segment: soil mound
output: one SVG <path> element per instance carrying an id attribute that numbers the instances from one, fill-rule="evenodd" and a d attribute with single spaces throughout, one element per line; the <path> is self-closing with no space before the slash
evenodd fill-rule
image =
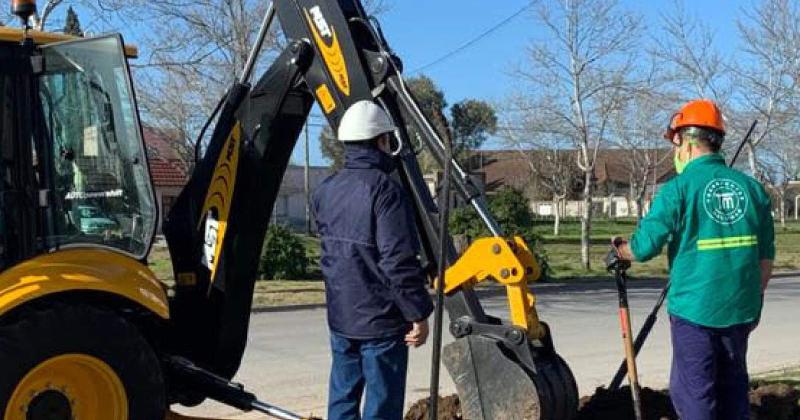
<path id="1" fill-rule="evenodd" d="M 635 420 L 632 403 L 630 388 L 626 386 L 614 391 L 610 391 L 604 388 L 597 388 L 594 395 L 581 398 L 577 420 Z M 678 416 L 675 412 L 667 391 L 656 391 L 649 388 L 641 388 L 640 399 L 642 404 L 643 416 L 644 420 L 677 420 Z"/>
<path id="2" fill-rule="evenodd" d="M 800 420 L 800 391 L 791 384 L 780 383 L 754 386 L 750 393 L 751 420 Z M 601 387 L 596 389 L 594 395 L 581 398 L 579 411 L 576 420 L 635 420 L 632 407 L 630 390 L 627 386 L 613 392 Z M 678 420 L 667 391 L 659 391 L 644 387 L 640 393 L 645 420 Z M 463 420 L 457 394 L 439 398 L 438 420 Z M 423 399 L 416 402 L 405 416 L 405 420 L 428 420 L 428 399 Z"/>
<path id="3" fill-rule="evenodd" d="M 800 420 L 800 406 L 797 404 L 800 399 L 800 391 L 791 385 L 783 383 L 757 386 L 754 390 L 751 390 L 749 398 L 750 402 L 751 419 L 756 420 Z"/>
<path id="4" fill-rule="evenodd" d="M 460 402 L 457 395 L 449 395 L 451 396 L 439 397 L 439 399 L 437 411 L 439 420 L 463 420 L 461 411 Z M 414 403 L 406 414 L 403 420 L 428 420 L 429 416 L 429 400 L 427 399 L 422 399 Z"/>

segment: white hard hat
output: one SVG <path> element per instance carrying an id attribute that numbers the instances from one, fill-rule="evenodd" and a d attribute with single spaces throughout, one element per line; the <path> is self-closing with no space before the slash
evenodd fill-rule
<path id="1" fill-rule="evenodd" d="M 338 131 L 338 140 L 344 142 L 357 142 L 370 140 L 383 134 L 393 132 L 396 128 L 385 110 L 373 102 L 368 100 L 362 100 L 351 105 L 345 113 L 340 123 Z"/>

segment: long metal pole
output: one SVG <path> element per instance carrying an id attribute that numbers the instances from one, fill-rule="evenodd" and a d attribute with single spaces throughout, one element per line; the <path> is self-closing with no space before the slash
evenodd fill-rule
<path id="1" fill-rule="evenodd" d="M 731 161 L 729 166 L 733 168 L 733 165 L 736 161 L 746 143 L 748 143 L 751 136 L 757 124 L 758 124 L 758 120 L 754 120 L 742 141 L 739 145 Z"/>
<path id="2" fill-rule="evenodd" d="M 256 41 L 251 50 L 239 80 L 240 84 L 245 84 L 249 81 L 255 67 L 256 62 L 272 23 L 276 14 L 276 10 L 273 2 L 270 2 L 267 12 L 265 15 L 260 28 Z"/>
<path id="3" fill-rule="evenodd" d="M 411 117 L 417 125 L 424 133 L 423 138 L 431 141 L 428 144 L 435 159 L 440 159 L 439 163 L 443 166 L 449 161 L 452 166 L 453 173 L 450 178 L 462 185 L 466 183 L 470 180 L 469 176 L 465 170 L 451 157 L 448 159 L 445 155 L 445 146 L 443 141 L 419 108 L 405 84 L 402 77 L 398 76 L 397 79 L 390 79 L 389 84 L 403 94 L 399 96 L 400 101 L 407 109 Z M 475 196 L 471 196 L 464 197 L 476 211 L 492 235 L 498 237 L 505 236 L 502 229 L 491 214 L 483 198 L 483 193 Z"/>
<path id="4" fill-rule="evenodd" d="M 305 156 L 304 167 L 304 187 L 305 209 L 305 213 L 306 231 L 307 235 L 311 235 L 311 220 L 310 197 L 310 164 L 309 141 L 309 124 L 307 119 L 305 126 L 304 152 Z"/>
<path id="5" fill-rule="evenodd" d="M 258 401 L 253 401 L 251 405 L 252 405 L 253 410 L 263 413 L 278 419 L 285 420 L 306 420 L 307 418 L 272 405 L 264 402 Z"/>
<path id="6" fill-rule="evenodd" d="M 452 145 L 448 138 L 444 146 L 445 158 L 439 204 L 440 219 L 439 234 L 440 241 L 438 274 L 436 284 L 436 299 L 433 336 L 432 363 L 430 389 L 429 420 L 438 420 L 438 407 L 442 340 L 445 276 L 448 261 L 446 257 L 449 247 L 449 236 L 448 225 L 451 200 L 450 194 L 451 178 L 450 174 L 452 165 Z"/>

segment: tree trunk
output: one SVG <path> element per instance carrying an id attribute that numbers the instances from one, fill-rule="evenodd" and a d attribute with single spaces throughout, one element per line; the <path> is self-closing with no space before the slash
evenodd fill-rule
<path id="1" fill-rule="evenodd" d="M 560 230 L 560 204 L 561 200 L 560 197 L 554 196 L 553 201 L 554 213 L 553 236 L 559 236 Z"/>
<path id="2" fill-rule="evenodd" d="M 756 154 L 755 149 L 752 144 L 748 141 L 745 146 L 747 148 L 748 156 L 748 163 L 750 170 L 751 174 L 755 179 L 757 174 L 756 163 Z"/>
<path id="3" fill-rule="evenodd" d="M 644 207 L 644 194 L 641 194 L 637 196 L 636 201 L 636 219 L 637 225 L 639 224 L 643 217 Z"/>
<path id="4" fill-rule="evenodd" d="M 785 219 L 786 211 L 785 206 L 786 208 L 784 195 L 779 195 L 780 199 L 780 217 L 781 227 L 785 229 Z"/>
<path id="5" fill-rule="evenodd" d="M 592 206 L 592 170 L 584 171 L 584 180 L 585 182 L 583 194 L 583 205 L 581 221 L 581 255 L 583 268 L 588 271 L 591 267 L 590 260 L 590 238 L 591 228 Z"/>

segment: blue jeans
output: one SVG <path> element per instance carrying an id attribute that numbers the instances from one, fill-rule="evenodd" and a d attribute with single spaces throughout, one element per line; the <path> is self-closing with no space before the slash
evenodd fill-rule
<path id="1" fill-rule="evenodd" d="M 746 360 L 748 337 L 752 328 L 751 324 L 737 325 L 725 328 L 711 328 L 698 325 L 677 317 L 670 316 L 673 358 L 670 380 L 670 395 L 674 406 L 681 420 L 747 420 L 749 416 L 749 403 L 748 399 L 749 383 Z"/>
<path id="2" fill-rule="evenodd" d="M 359 412 L 362 394 L 365 398 L 363 420 L 403 420 L 404 399 L 408 358 L 408 349 L 402 336 L 380 339 L 361 340 L 347 338 L 331 332 L 332 365 L 329 384 L 328 405 L 328 420 L 358 420 L 362 418 Z"/>

